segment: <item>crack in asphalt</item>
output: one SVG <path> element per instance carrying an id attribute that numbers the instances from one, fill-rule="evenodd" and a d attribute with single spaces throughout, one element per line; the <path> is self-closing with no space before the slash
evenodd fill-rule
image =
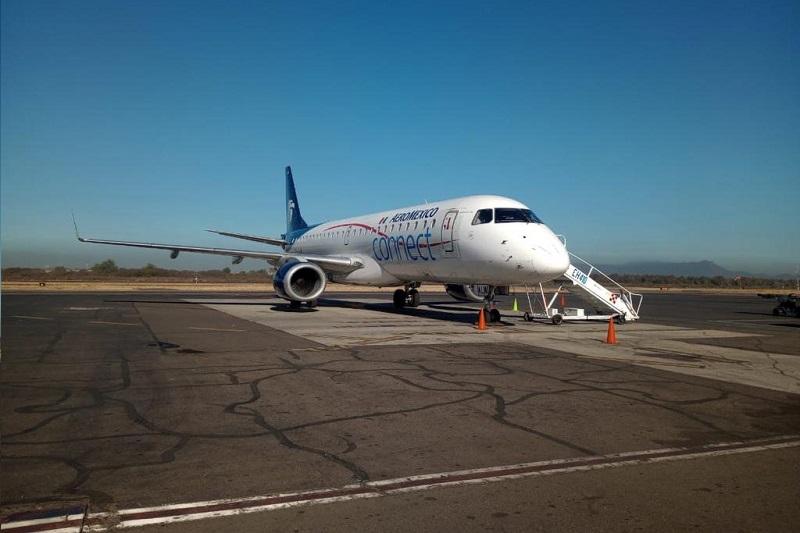
<path id="1" fill-rule="evenodd" d="M 779 368 L 777 359 L 775 359 L 775 354 L 770 352 L 765 349 L 763 339 L 759 338 L 755 338 L 754 341 L 758 350 L 765 355 L 770 362 L 773 369 L 779 374 L 792 380 L 796 383 L 800 384 L 800 379 L 792 375 L 786 373 L 783 369 Z"/>
<path id="2" fill-rule="evenodd" d="M 114 364 L 117 375 L 89 380 L 72 379 L 48 380 L 49 385 L 13 380 L 1 383 L 4 389 L 28 389 L 55 396 L 51 399 L 19 406 L 12 410 L 20 415 L 47 415 L 31 424 L 14 432 L 4 432 L 4 462 L 60 463 L 74 472 L 73 478 L 52 489 L 57 498 L 79 496 L 88 497 L 94 506 L 113 505 L 114 495 L 92 488 L 92 476 L 100 472 L 118 473 L 174 463 L 195 440 L 269 438 L 288 450 L 313 456 L 344 470 L 358 484 L 371 481 L 370 471 L 356 460 L 358 445 L 354 436 L 335 426 L 339 423 L 413 414 L 463 404 L 483 419 L 538 440 L 544 440 L 584 456 L 602 453 L 581 442 L 543 431 L 535 422 L 522 422 L 511 408 L 543 396 L 567 397 L 581 393 L 601 394 L 672 413 L 706 430 L 705 438 L 744 438 L 751 435 L 719 426 L 712 414 L 690 411 L 693 407 L 732 399 L 734 395 L 765 400 L 751 394 L 699 384 L 697 378 L 666 378 L 664 373 L 623 362 L 591 361 L 552 351 L 536 352 L 540 349 L 508 342 L 486 351 L 486 345 L 417 345 L 411 358 L 397 346 L 368 346 L 287 348 L 269 352 L 277 357 L 278 364 L 208 364 L 140 369 L 130 355 L 130 336 L 112 342 L 105 358 L 90 363 Z M 346 385 L 346 375 L 380 376 L 409 388 L 438 396 L 415 405 L 400 405 L 385 409 L 370 409 L 343 416 L 328 416 L 281 424 L 262 399 L 271 381 L 288 375 L 302 380 L 317 373 L 325 374 L 331 383 Z M 244 397 L 222 405 L 222 412 L 245 422 L 236 429 L 224 429 L 225 424 L 216 422 L 221 431 L 194 431 L 173 429 L 148 416 L 147 406 L 123 396 L 132 390 L 152 390 L 148 405 L 157 405 L 170 390 L 229 387 L 242 388 Z M 145 430 L 94 436 L 76 434 L 70 438 L 35 439 L 37 434 L 61 418 L 72 417 L 90 421 L 111 409 L 123 412 L 126 420 Z M 92 464 L 91 452 L 76 448 L 76 457 L 64 453 L 70 444 L 130 439 L 167 439 L 162 448 L 146 459 L 133 451 L 100 464 Z M 160 340 L 135 301 L 95 315 L 100 319 L 121 310 L 135 312 L 150 347 L 135 346 L 135 350 L 151 350 L 164 360 L 176 356 L 171 344 Z M 43 365 L 75 364 L 52 361 L 65 339 L 64 325 L 56 322 L 50 338 L 33 361 Z M 309 438 L 302 430 L 329 427 L 324 434 L 332 438 L 332 445 L 312 446 L 303 440 Z M 692 398 L 670 397 L 668 388 L 664 393 L 637 388 L 660 386 L 688 386 L 697 396 Z M 560 373 L 537 367 L 537 361 L 568 360 L 580 369 Z M 157 382 L 159 373 L 172 373 L 188 378 L 189 383 Z M 30 446 L 58 446 L 59 452 L 51 454 L 25 454 Z M 514 386 L 499 386 L 495 380 L 522 375 L 532 378 Z M 196 376 L 224 378 L 224 383 L 192 383 Z M 213 355 L 245 352 L 259 355 L 259 350 L 213 350 Z M 307 362 L 305 358 L 320 355 L 323 361 Z M 541 388 L 541 382 L 558 384 L 556 388 Z M 31 496 L 24 501 L 34 503 L 43 499 Z M 775 371 L 785 374 L 773 359 Z M 615 378 L 607 381 L 599 379 L 605 375 Z M 359 368 L 346 368 L 356 362 Z"/>

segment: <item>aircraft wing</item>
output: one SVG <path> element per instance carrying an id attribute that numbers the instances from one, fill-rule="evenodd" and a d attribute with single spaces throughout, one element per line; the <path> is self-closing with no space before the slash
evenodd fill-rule
<path id="1" fill-rule="evenodd" d="M 79 236 L 76 229 L 76 236 L 80 242 L 167 250 L 171 251 L 171 258 L 176 258 L 180 252 L 220 255 L 233 257 L 233 263 L 238 265 L 244 258 L 263 259 L 274 265 L 279 266 L 291 259 L 303 260 L 315 263 L 327 271 L 348 272 L 355 270 L 364 266 L 356 259 L 344 256 L 311 255 L 231 249 L 190 246 L 171 244 L 149 243 L 86 238 Z"/>
<path id="2" fill-rule="evenodd" d="M 245 234 L 208 229 L 206 231 L 217 234 L 230 237 L 246 240 L 277 246 L 281 246 L 287 244 L 287 240 L 267 237 L 256 236 Z"/>

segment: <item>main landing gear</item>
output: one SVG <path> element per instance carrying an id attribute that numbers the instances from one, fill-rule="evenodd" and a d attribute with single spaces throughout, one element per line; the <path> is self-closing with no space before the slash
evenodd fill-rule
<path id="1" fill-rule="evenodd" d="M 313 299 L 315 300 L 310 300 L 303 302 L 293 300 L 289 302 L 290 309 L 296 310 L 301 308 L 304 303 L 308 308 L 315 308 L 318 304 L 318 299 Z"/>
<path id="2" fill-rule="evenodd" d="M 420 296 L 417 289 L 420 285 L 420 283 L 416 282 L 415 283 L 407 284 L 405 289 L 397 289 L 393 295 L 393 304 L 396 309 L 401 309 L 406 306 L 411 307 L 417 307 L 420 303 Z"/>

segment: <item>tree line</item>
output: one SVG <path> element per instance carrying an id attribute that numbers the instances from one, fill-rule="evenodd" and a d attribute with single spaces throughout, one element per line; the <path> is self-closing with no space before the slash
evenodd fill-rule
<path id="1" fill-rule="evenodd" d="M 113 260 L 109 259 L 98 263 L 87 269 L 72 269 L 61 266 L 46 269 L 21 267 L 8 267 L 2 269 L 2 279 L 7 281 L 109 281 L 117 279 L 128 280 L 135 278 L 145 278 L 153 280 L 176 281 L 196 281 L 235 282 L 263 282 L 271 277 L 272 270 L 263 269 L 237 272 L 233 272 L 227 267 L 221 269 L 203 270 L 179 270 L 162 268 L 149 263 L 139 268 L 127 268 L 119 267 Z"/>
<path id="2" fill-rule="evenodd" d="M 152 280 L 214 282 L 263 282 L 271 278 L 274 269 L 265 269 L 235 272 L 228 268 L 198 271 L 194 270 L 178 270 L 161 268 L 149 263 L 141 268 L 119 268 L 113 260 L 109 259 L 98 263 L 87 269 L 71 269 L 61 266 L 46 269 L 19 267 L 2 268 L 2 279 L 8 281 L 107 281 L 117 279 L 146 278 Z M 725 277 L 625 274 L 611 274 L 610 277 L 622 285 L 631 287 L 718 288 L 766 288 L 791 290 L 795 288 L 795 280 L 752 277 Z M 601 278 L 597 282 L 604 283 Z"/>
<path id="3" fill-rule="evenodd" d="M 686 276 L 664 275 L 618 274 L 610 274 L 610 277 L 622 285 L 629 287 L 664 287 L 687 288 L 727 288 L 731 289 L 742 288 L 754 288 L 795 289 L 796 280 L 739 276 L 730 278 L 721 276 Z M 597 281 L 602 283 L 602 279 Z"/>

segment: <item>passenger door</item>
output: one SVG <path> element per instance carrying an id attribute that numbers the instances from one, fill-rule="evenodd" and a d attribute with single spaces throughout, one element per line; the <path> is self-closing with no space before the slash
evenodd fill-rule
<path id="1" fill-rule="evenodd" d="M 452 257 L 457 256 L 457 249 L 455 245 L 455 223 L 458 212 L 457 210 L 450 210 L 445 215 L 441 224 L 441 245 L 442 255 L 445 257 Z"/>

